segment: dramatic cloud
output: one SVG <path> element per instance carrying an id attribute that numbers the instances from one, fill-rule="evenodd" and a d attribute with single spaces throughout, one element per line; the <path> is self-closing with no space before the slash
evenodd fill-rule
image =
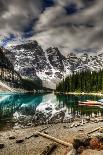
<path id="1" fill-rule="evenodd" d="M 0 29 L 1 41 L 2 45 L 6 46 L 11 41 L 15 42 L 20 43 L 21 40 L 28 39 L 33 39 L 38 41 L 43 47 L 45 49 L 51 46 L 57 46 L 63 52 L 68 53 L 70 50 L 80 48 L 99 48 L 103 47 L 102 43 L 103 39 L 103 4 L 103 0 L 27 0 L 0 0 Z"/>
<path id="2" fill-rule="evenodd" d="M 29 1 L 23 0 L 0 0 L 1 5 L 2 9 L 0 9 L 0 28 L 9 33 L 14 31 L 15 32 L 20 32 L 22 30 L 23 26 L 24 26 L 29 23 L 30 20 L 32 20 L 32 18 L 37 18 L 40 13 L 41 4 L 40 2 L 35 0 L 36 1 L 30 0 Z"/>

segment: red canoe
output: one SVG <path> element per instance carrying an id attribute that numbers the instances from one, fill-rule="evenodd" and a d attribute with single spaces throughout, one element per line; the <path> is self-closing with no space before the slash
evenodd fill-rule
<path id="1" fill-rule="evenodd" d="M 84 102 L 80 101 L 78 102 L 80 106 L 81 105 L 92 105 L 90 106 L 97 105 L 101 105 L 101 103 L 100 102 L 87 100 L 87 101 Z"/>

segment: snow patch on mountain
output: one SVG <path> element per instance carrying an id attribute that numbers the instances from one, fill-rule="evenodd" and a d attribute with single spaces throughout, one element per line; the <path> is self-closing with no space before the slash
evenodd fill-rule
<path id="1" fill-rule="evenodd" d="M 10 51 L 6 50 L 4 50 L 5 53 L 9 59 L 10 59 L 14 66 L 14 69 L 20 73 L 23 77 L 31 78 L 33 79 L 38 78 L 42 80 L 44 86 L 47 87 L 51 88 L 55 88 L 57 83 L 62 79 L 71 74 L 74 72 L 80 71 L 87 70 L 87 69 L 92 71 L 94 70 L 99 71 L 97 70 L 103 69 L 103 56 L 102 49 L 97 51 L 96 49 L 97 54 L 93 55 L 87 53 L 90 53 L 90 48 L 86 53 L 86 49 L 80 52 L 83 53 L 79 55 L 75 53 L 71 52 L 65 57 L 59 50 L 57 47 L 51 47 L 44 51 L 37 41 L 32 41 L 27 43 L 26 43 L 12 47 L 12 49 Z"/>

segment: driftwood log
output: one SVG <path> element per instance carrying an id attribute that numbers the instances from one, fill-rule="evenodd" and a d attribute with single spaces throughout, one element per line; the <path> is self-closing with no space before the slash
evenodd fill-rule
<path id="1" fill-rule="evenodd" d="M 103 128 L 103 126 L 99 127 L 87 133 L 88 134 L 86 135 L 91 134 Z"/>
<path id="2" fill-rule="evenodd" d="M 42 155 L 50 155 L 57 147 L 57 145 L 53 143 L 49 145 L 44 148 L 44 150 L 39 154 Z"/>
<path id="3" fill-rule="evenodd" d="M 25 139 L 29 139 L 33 137 L 36 137 L 36 132 L 31 135 L 27 137 L 25 137 Z M 44 129 L 39 130 L 39 132 L 41 132 L 47 129 L 53 125 L 49 125 L 49 126 L 42 128 Z"/>
<path id="4" fill-rule="evenodd" d="M 56 138 L 51 136 L 37 131 L 36 134 L 37 134 L 43 137 L 54 141 L 65 146 L 73 148 L 72 147 L 74 146 L 70 143 L 68 143 Z"/>

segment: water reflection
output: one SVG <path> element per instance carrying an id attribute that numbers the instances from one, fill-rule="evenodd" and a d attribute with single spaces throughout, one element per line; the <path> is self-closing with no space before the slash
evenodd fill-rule
<path id="1" fill-rule="evenodd" d="M 36 107 L 42 102 L 42 99 L 43 95 L 39 95 L 38 93 L 38 95 L 26 94 L 0 94 L 0 127 L 1 129 L 4 125 L 5 127 L 5 123 L 13 119 L 13 118 L 16 113 L 21 113 L 23 115 L 34 115 Z"/>
<path id="2" fill-rule="evenodd" d="M 102 107 L 103 109 L 102 105 L 101 107 L 94 107 L 84 106 L 80 106 L 78 105 L 78 101 L 94 100 L 95 101 L 99 100 L 101 97 L 95 96 L 90 96 L 84 95 L 80 96 L 70 95 L 58 95 L 56 96 L 58 101 L 60 102 L 58 103 L 62 103 L 67 106 L 69 112 L 71 112 L 71 113 L 74 117 L 77 116 L 95 116 L 93 115 L 97 116 L 101 116 L 103 115 L 103 111 Z"/>
<path id="3" fill-rule="evenodd" d="M 12 124 L 12 127 L 20 125 L 21 126 L 35 125 L 47 123 L 57 122 L 61 122 L 68 121 L 73 118 L 79 116 L 77 117 L 90 116 L 102 116 L 103 114 L 103 109 L 100 107 L 94 107 L 80 106 L 78 105 L 78 101 L 93 100 L 99 100 L 100 98 L 101 97 L 91 96 L 82 96 L 66 95 L 42 94 L 34 94 L 36 95 L 30 94 L 0 94 L 0 130 L 6 126 L 8 129 L 8 125 Z"/>

